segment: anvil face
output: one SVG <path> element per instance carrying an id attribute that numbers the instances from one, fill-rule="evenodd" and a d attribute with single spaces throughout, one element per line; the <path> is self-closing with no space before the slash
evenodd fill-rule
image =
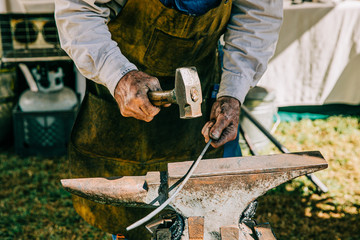
<path id="1" fill-rule="evenodd" d="M 209 240 L 218 239 L 220 227 L 238 225 L 241 214 L 251 202 L 271 189 L 296 177 L 327 168 L 327 164 L 319 152 L 305 152 L 307 153 L 268 155 L 264 156 L 226 158 L 202 160 L 185 186 L 169 205 L 186 219 L 190 217 L 204 217 L 204 239 Z M 160 181 L 160 172 L 150 172 L 145 176 L 133 176 L 109 179 L 101 178 L 85 179 L 72 179 L 62 180 L 63 187 L 70 192 L 97 202 L 114 205 L 150 207 L 156 206 L 166 198 L 170 196 L 175 192 L 179 182 L 191 165 L 192 161 L 168 164 L 167 181 Z M 182 239 L 189 239 L 186 227 Z"/>

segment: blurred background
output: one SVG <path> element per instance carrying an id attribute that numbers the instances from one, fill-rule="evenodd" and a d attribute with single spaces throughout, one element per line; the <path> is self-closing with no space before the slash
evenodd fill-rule
<path id="1" fill-rule="evenodd" d="M 360 239 L 360 183 L 360 93 L 360 0 L 341 1 L 337 0 L 316 1 L 284 0 L 284 20 L 275 54 L 258 86 L 250 91 L 244 104 L 255 118 L 267 129 L 269 133 L 291 152 L 319 150 L 329 164 L 329 168 L 314 175 L 329 189 L 326 193 L 319 190 L 315 184 L 304 176 L 275 188 L 260 198 L 256 218 L 257 222 L 270 222 L 278 239 Z M 0 239 L 110 239 L 110 235 L 92 227 L 82 220 L 73 210 L 70 194 L 61 188 L 59 180 L 68 177 L 66 154 L 69 135 L 85 90 L 85 79 L 78 71 L 72 61 L 60 47 L 55 21 L 53 0 L 0 0 L 0 217 Z M 239 138 L 244 155 L 281 153 L 279 149 L 242 113 L 241 125 L 251 144 L 250 149 L 244 137 Z"/>

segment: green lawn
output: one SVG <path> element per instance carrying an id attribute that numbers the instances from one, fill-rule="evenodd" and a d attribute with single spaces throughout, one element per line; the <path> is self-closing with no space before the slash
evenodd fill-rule
<path id="1" fill-rule="evenodd" d="M 360 117 L 331 117 L 325 120 L 303 120 L 299 122 L 282 123 L 276 131 L 276 136 L 290 151 L 320 150 L 329 164 L 329 168 L 315 174 L 329 187 L 329 192 L 325 194 L 317 194 L 314 185 L 305 177 L 298 178 L 290 183 L 278 187 L 259 199 L 259 208 L 257 214 L 259 222 L 269 221 L 280 239 L 346 239 L 350 240 L 360 239 L 360 141 Z M 267 152 L 274 152 L 272 149 Z"/>
<path id="2" fill-rule="evenodd" d="M 334 117 L 323 120 L 303 120 L 299 122 L 281 123 L 277 129 L 275 136 L 291 151 L 320 150 L 329 164 L 329 168 L 316 174 L 329 188 L 329 192 L 325 194 L 318 194 L 314 186 L 306 177 L 301 177 L 289 183 L 282 185 L 259 198 L 259 206 L 256 216 L 257 222 L 270 222 L 278 238 L 283 240 L 294 239 L 344 239 L 351 240 L 360 239 L 360 178 L 360 117 Z M 1 184 L 0 197 L 0 239 L 110 239 L 110 236 L 90 226 L 78 217 L 72 207 L 70 195 L 60 187 L 59 179 L 67 177 L 67 162 L 65 157 L 51 159 L 36 157 L 20 158 L 10 149 L 1 149 L 0 154 L 0 180 Z M 278 152 L 273 149 L 267 149 L 263 154 Z"/>

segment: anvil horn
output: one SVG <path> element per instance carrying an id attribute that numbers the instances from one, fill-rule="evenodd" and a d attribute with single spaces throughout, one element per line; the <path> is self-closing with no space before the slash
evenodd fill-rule
<path id="1" fill-rule="evenodd" d="M 88 178 L 62 179 L 61 183 L 65 190 L 71 193 L 96 202 L 104 204 L 127 206 L 142 206 L 149 207 L 149 205 L 158 205 L 158 197 L 159 193 L 158 191 L 160 184 L 160 172 L 148 172 L 146 176 L 128 176 L 104 178 Z"/>

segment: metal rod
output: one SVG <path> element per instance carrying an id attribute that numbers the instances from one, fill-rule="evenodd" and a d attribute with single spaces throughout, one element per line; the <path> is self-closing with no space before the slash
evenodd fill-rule
<path id="1" fill-rule="evenodd" d="M 174 198 L 177 194 L 184 186 L 194 171 L 210 145 L 212 141 L 211 139 L 210 139 L 195 162 L 194 162 L 185 175 L 183 180 L 172 196 L 169 198 L 157 208 L 149 214 L 126 228 L 127 232 L 147 222 L 148 221 L 165 208 Z"/>
<path id="2" fill-rule="evenodd" d="M 245 106 L 242 105 L 241 108 L 246 117 L 262 132 L 265 136 L 269 138 L 273 143 L 281 152 L 286 153 L 290 153 L 290 151 L 279 142 L 276 138 L 272 136 L 270 132 L 256 119 Z"/>
<path id="3" fill-rule="evenodd" d="M 267 137 L 282 153 L 290 153 L 290 151 L 285 147 L 273 136 L 271 134 L 260 122 L 256 119 L 244 105 L 241 106 L 242 111 L 247 118 Z M 325 193 L 329 191 L 325 184 L 322 183 L 315 175 L 311 174 L 306 174 L 307 178 L 315 184 L 321 191 Z"/>

